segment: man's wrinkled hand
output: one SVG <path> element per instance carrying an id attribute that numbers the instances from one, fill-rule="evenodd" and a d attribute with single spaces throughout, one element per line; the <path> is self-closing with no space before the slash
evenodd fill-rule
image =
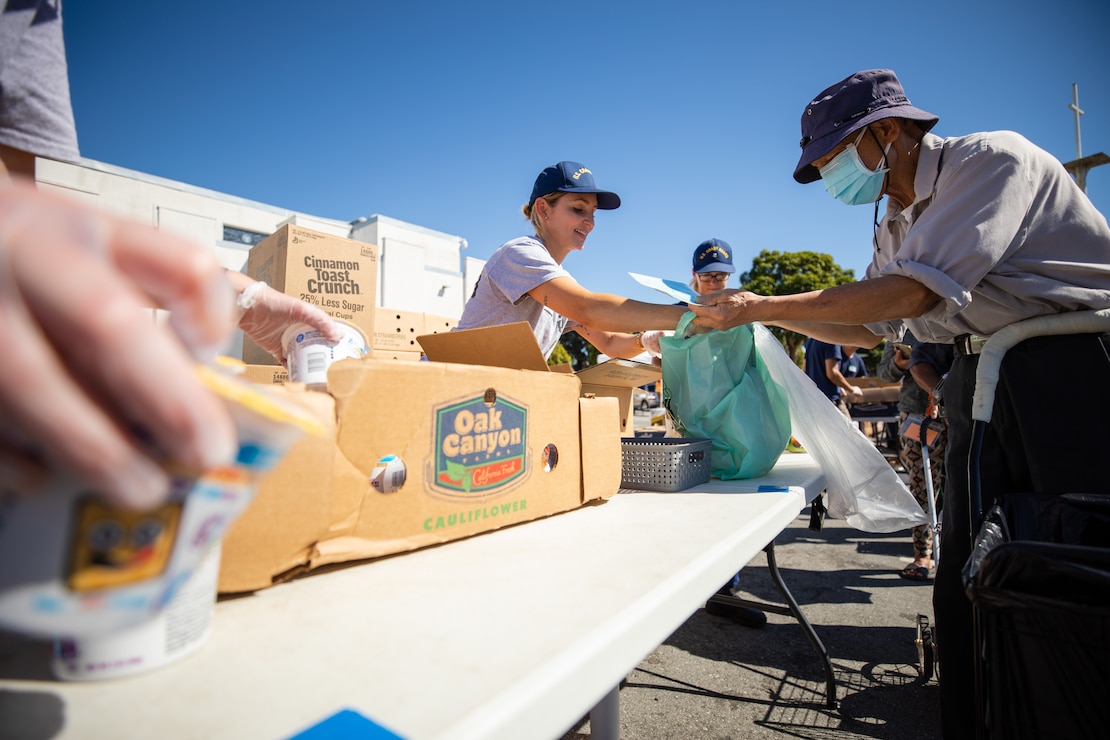
<path id="1" fill-rule="evenodd" d="M 729 289 L 706 295 L 700 297 L 700 304 L 690 304 L 688 308 L 698 316 L 692 323 L 698 326 L 724 330 L 756 321 L 754 311 L 761 297 L 757 294 L 741 290 Z"/>

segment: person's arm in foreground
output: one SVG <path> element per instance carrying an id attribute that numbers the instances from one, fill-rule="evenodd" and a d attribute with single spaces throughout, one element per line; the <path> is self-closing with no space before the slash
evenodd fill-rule
<path id="1" fill-rule="evenodd" d="M 697 314 L 696 325 L 719 329 L 724 329 L 756 321 L 785 328 L 829 343 L 846 344 L 867 348 L 875 347 L 882 338 L 862 324 L 917 317 L 937 303 L 939 297 L 920 282 L 901 276 L 882 276 L 876 278 L 810 292 L 780 296 L 764 296 L 740 290 L 727 290 L 701 297 L 701 305 L 690 305 L 690 310 Z"/>
<path id="2" fill-rule="evenodd" d="M 686 311 L 684 306 L 646 303 L 610 294 L 588 291 L 571 278 L 561 277 L 546 282 L 529 291 L 533 299 L 581 325 L 577 331 L 600 351 L 612 357 L 633 357 L 645 351 L 631 332 L 654 329 L 673 329 Z"/>
<path id="3" fill-rule="evenodd" d="M 194 358 L 210 359 L 226 342 L 234 324 L 232 287 L 212 252 L 170 234 L 95 211 L 78 202 L 20 183 L 0 183 L 0 329 L 10 350 L 0 365 L 0 473 L 11 490 L 32 490 L 40 484 L 47 469 L 61 468 L 83 480 L 111 504 L 145 508 L 162 503 L 167 493 L 167 476 L 155 458 L 169 459 L 186 466 L 204 468 L 230 462 L 236 450 L 236 433 L 224 405 L 193 376 Z M 151 306 L 163 307 L 172 312 L 168 328 L 153 321 Z"/>

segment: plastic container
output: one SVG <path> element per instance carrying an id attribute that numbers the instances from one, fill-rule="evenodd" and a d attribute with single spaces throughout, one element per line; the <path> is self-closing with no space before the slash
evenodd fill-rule
<path id="1" fill-rule="evenodd" d="M 622 443 L 622 488 L 642 490 L 670 492 L 680 491 L 710 481 L 712 440 L 693 438 L 623 438 Z"/>
<path id="2" fill-rule="evenodd" d="M 170 605 L 242 510 L 249 504 L 260 478 L 278 463 L 290 445 L 305 433 L 322 434 L 321 426 L 304 410 L 253 385 L 208 367 L 197 367 L 198 377 L 225 402 L 237 430 L 239 447 L 236 460 L 227 466 L 197 472 L 166 464 L 170 489 L 165 505 L 142 512 L 109 507 L 81 483 L 59 473 L 39 491 L 26 494 L 0 493 L 0 592 L 0 627 L 45 638 L 88 638 L 123 631 L 147 623 Z"/>
<path id="3" fill-rule="evenodd" d="M 108 634 L 82 638 L 55 639 L 52 666 L 53 674 L 61 680 L 84 681 L 118 678 L 150 670 L 183 658 L 195 652 L 206 642 L 209 635 L 217 596 L 220 553 L 220 544 L 215 543 L 197 568 L 162 612 L 140 625 Z"/>
<path id="4" fill-rule="evenodd" d="M 290 381 L 304 383 L 309 386 L 326 388 L 328 367 L 335 361 L 351 358 L 357 359 L 367 356 L 369 347 L 366 335 L 357 327 L 344 321 L 332 319 L 344 331 L 343 339 L 336 345 L 330 345 L 321 332 L 305 324 L 298 324 L 287 328 L 282 337 L 282 346 L 285 352 Z"/>

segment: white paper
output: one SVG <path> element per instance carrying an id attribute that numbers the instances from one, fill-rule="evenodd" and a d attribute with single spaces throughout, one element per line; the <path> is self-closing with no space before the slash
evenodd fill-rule
<path id="1" fill-rule="evenodd" d="M 629 272 L 630 276 L 640 284 L 658 291 L 677 300 L 693 304 L 699 304 L 698 295 L 688 286 L 680 282 Z"/>

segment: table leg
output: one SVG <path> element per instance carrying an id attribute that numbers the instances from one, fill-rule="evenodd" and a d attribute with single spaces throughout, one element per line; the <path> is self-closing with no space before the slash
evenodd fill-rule
<path id="1" fill-rule="evenodd" d="M 788 589 L 778 569 L 774 551 L 774 540 L 763 549 L 767 556 L 769 574 L 786 602 L 787 606 L 765 603 L 722 594 L 714 594 L 709 601 L 726 606 L 745 606 L 786 616 L 793 616 L 800 625 L 809 640 L 823 662 L 826 678 L 826 706 L 834 710 L 837 706 L 835 680 L 832 665 L 827 650 Z"/>
<path id="2" fill-rule="evenodd" d="M 590 737 L 596 740 L 619 740 L 620 735 L 619 712 L 619 685 L 611 690 L 590 712 Z"/>

